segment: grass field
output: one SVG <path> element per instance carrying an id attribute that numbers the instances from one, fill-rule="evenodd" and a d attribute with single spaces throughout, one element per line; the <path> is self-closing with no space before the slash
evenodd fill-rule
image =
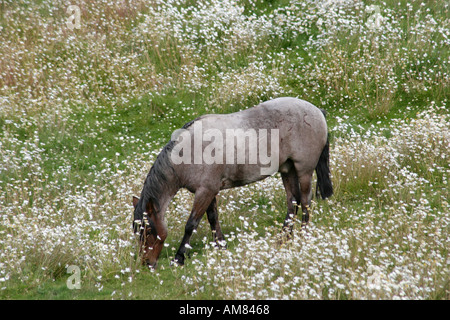
<path id="1" fill-rule="evenodd" d="M 450 197 L 448 182 L 450 171 L 450 56 L 449 5 L 447 1 L 261 0 L 226 0 L 48 1 L 2 0 L 0 6 L 0 236 L 0 299 L 449 299 Z M 184 190 L 175 196 L 166 215 L 169 233 L 156 271 L 141 266 L 135 237 L 132 231 L 132 195 L 140 193 L 145 176 L 174 129 L 204 113 L 230 113 L 278 96 L 296 96 L 327 110 L 331 138 L 330 163 L 335 195 L 326 201 L 312 200 L 312 221 L 305 232 L 296 224 L 293 239 L 280 245 L 278 239 L 286 209 L 284 188 L 278 175 L 248 186 L 219 194 L 219 216 L 228 244 L 228 250 L 215 250 L 206 218 L 200 224 L 184 267 L 168 266 L 182 237 L 194 197 Z M 70 289 L 74 276 L 80 276 L 80 289 Z M 78 267 L 79 273 L 68 274 L 69 265 Z"/>

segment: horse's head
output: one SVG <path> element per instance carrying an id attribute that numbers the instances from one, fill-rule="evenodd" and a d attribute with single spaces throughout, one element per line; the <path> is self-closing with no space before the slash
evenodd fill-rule
<path id="1" fill-rule="evenodd" d="M 155 267 L 163 243 L 166 235 L 157 235 L 158 220 L 155 219 L 154 208 L 150 200 L 145 206 L 145 211 L 141 200 L 137 197 L 133 196 L 134 215 L 133 226 L 135 234 L 139 235 L 140 254 L 143 264 L 153 267 Z"/>

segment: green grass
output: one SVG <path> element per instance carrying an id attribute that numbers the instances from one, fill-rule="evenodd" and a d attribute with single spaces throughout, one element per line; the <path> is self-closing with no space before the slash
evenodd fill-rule
<path id="1" fill-rule="evenodd" d="M 448 129 L 444 125 L 435 132 L 425 121 L 437 126 L 448 120 L 449 51 L 439 28 L 430 23 L 430 14 L 442 30 L 449 28 L 443 24 L 449 8 L 438 1 L 422 3 L 401 1 L 374 2 L 395 31 L 361 32 L 336 22 L 326 14 L 337 9 L 331 3 L 324 11 L 311 5 L 294 4 L 284 1 L 237 1 L 243 8 L 230 22 L 219 15 L 213 20 L 192 9 L 187 21 L 174 20 L 173 12 L 139 1 L 125 8 L 92 3 L 82 8 L 82 28 L 71 33 L 64 26 L 43 24 L 52 15 L 55 21 L 66 21 L 65 4 L 43 1 L 32 3 L 2 3 L 0 42 L 7 44 L 0 49 L 0 152 L 0 253 L 0 299 L 214 299 L 241 298 L 238 294 L 252 286 L 246 284 L 279 257 L 260 257 L 260 266 L 247 270 L 253 261 L 242 235 L 254 232 L 266 242 L 279 233 L 286 213 L 285 195 L 282 187 L 258 185 L 222 193 L 219 199 L 220 222 L 229 241 L 227 251 L 240 259 L 233 262 L 244 280 L 219 268 L 230 264 L 226 253 L 217 253 L 206 245 L 211 236 L 206 217 L 201 222 L 184 268 L 169 267 L 182 236 L 192 198 L 182 195 L 172 203 L 167 214 L 170 233 L 155 272 L 140 265 L 136 245 L 121 247 L 116 241 L 131 242 L 131 194 L 137 194 L 158 150 L 168 142 L 174 129 L 205 113 L 226 113 L 236 111 L 276 96 L 297 96 L 327 110 L 331 139 L 335 195 L 328 201 L 314 200 L 311 233 L 316 239 L 303 240 L 298 224 L 295 231 L 300 238 L 277 249 L 303 253 L 304 261 L 281 260 L 284 267 L 303 271 L 296 274 L 274 268 L 260 289 L 267 289 L 283 276 L 290 285 L 296 277 L 308 276 L 304 283 L 322 299 L 389 298 L 394 296 L 377 289 L 365 291 L 360 286 L 370 265 L 383 267 L 386 274 L 406 269 L 396 280 L 407 298 L 449 299 L 448 281 L 442 278 L 448 268 L 438 259 L 449 255 L 444 245 L 448 192 L 446 172 L 448 153 L 443 147 Z M 66 267 L 72 264 L 82 264 L 81 290 L 68 290 Z M 356 19 L 363 28 L 368 17 L 363 6 L 335 11 L 344 19 Z M 283 25 L 283 19 L 295 21 L 300 16 L 305 32 Z M 340 258 L 338 241 L 347 241 L 351 258 Z M 201 1 L 189 1 L 169 7 L 182 16 L 182 9 Z M 217 269 L 205 269 L 211 258 L 217 259 Z M 420 285 L 431 292 L 417 293 L 411 288 Z M 106 255 L 97 245 L 116 248 Z M 263 21 L 272 21 L 272 30 L 261 27 Z M 329 41 L 322 44 L 310 44 L 323 36 Z M 421 278 L 419 282 L 406 283 L 408 276 Z M 290 298 L 305 298 L 294 289 Z M 420 131 L 429 139 L 420 144 Z M 217 288 L 208 278 L 217 276 Z M 400 154 L 389 159 L 392 149 Z M 321 250 L 315 253 L 308 241 Z M 325 274 L 334 273 L 335 283 Z M 275 33 L 276 27 L 284 28 L 282 33 Z M 261 17 L 261 25 L 251 23 Z M 296 248 L 298 239 L 305 245 Z M 65 243 L 51 247 L 57 240 Z M 146 21 L 145 15 L 156 15 Z"/>

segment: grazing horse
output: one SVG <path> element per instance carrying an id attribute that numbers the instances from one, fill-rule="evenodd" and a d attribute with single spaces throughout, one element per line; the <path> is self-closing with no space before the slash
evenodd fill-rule
<path id="1" fill-rule="evenodd" d="M 281 174 L 287 197 L 287 213 L 284 226 L 292 231 L 291 218 L 297 214 L 295 202 L 301 204 L 302 216 L 302 223 L 307 224 L 309 220 L 309 209 L 311 198 L 311 185 L 313 172 L 316 171 L 318 188 L 323 199 L 333 194 L 329 168 L 329 147 L 327 127 L 324 111 L 305 101 L 294 98 L 284 97 L 264 102 L 254 107 L 231 114 L 214 114 L 204 115 L 184 125 L 182 129 L 176 130 L 170 142 L 165 146 L 156 159 L 146 178 L 140 198 L 133 197 L 134 213 L 134 231 L 140 235 L 142 261 L 151 267 L 155 266 L 167 235 L 167 228 L 163 217 L 170 201 L 180 188 L 185 188 L 195 194 L 192 210 L 185 226 L 185 233 L 174 259 L 180 265 L 184 264 L 186 248 L 205 211 L 215 240 L 220 244 L 224 239 L 219 222 L 216 197 L 220 190 L 242 186 L 265 178 L 277 172 Z"/>

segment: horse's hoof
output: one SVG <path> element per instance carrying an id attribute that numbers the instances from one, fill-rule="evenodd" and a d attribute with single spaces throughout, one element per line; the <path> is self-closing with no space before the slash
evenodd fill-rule
<path id="1" fill-rule="evenodd" d="M 184 264 L 184 257 L 178 256 L 176 256 L 172 261 L 171 259 L 170 266 L 183 266 Z"/>

